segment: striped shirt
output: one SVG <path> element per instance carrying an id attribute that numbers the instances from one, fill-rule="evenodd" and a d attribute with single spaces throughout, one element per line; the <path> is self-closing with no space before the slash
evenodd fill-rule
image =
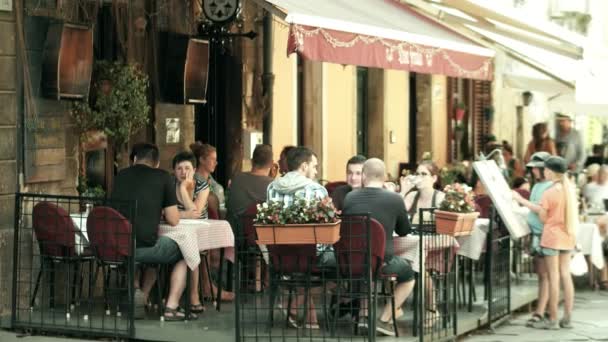
<path id="1" fill-rule="evenodd" d="M 200 178 L 195 178 L 195 187 L 193 195 L 193 201 L 196 201 L 198 195 L 205 190 L 209 188 L 209 185 L 204 179 Z M 201 219 L 207 219 L 208 217 L 208 212 L 207 208 L 209 203 L 205 203 L 205 205 L 201 213 Z M 177 206 L 179 211 L 185 211 L 186 209 L 183 204 L 178 199 L 178 203 Z M 175 181 L 176 189 L 180 186 L 176 179 Z"/>

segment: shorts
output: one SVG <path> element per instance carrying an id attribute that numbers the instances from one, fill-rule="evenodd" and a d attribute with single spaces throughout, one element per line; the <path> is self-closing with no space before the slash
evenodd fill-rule
<path id="1" fill-rule="evenodd" d="M 560 254 L 565 253 L 569 253 L 572 251 L 570 250 L 561 250 L 548 248 L 540 247 L 540 251 L 539 255 L 542 256 L 557 256 Z"/>
<path id="2" fill-rule="evenodd" d="M 543 256 L 542 251 L 540 244 L 541 235 L 531 234 L 530 245 L 530 254 L 533 256 Z"/>
<path id="3" fill-rule="evenodd" d="M 175 241 L 167 237 L 160 236 L 153 247 L 148 247 L 136 248 L 135 253 L 135 261 L 139 263 L 154 264 L 172 264 L 182 259 L 183 258 L 179 247 Z"/>
<path id="4" fill-rule="evenodd" d="M 395 274 L 397 277 L 397 282 L 400 283 L 411 281 L 415 278 L 415 274 L 409 261 L 403 258 L 397 256 L 393 256 L 386 260 L 383 267 L 381 272 L 384 274 Z"/>

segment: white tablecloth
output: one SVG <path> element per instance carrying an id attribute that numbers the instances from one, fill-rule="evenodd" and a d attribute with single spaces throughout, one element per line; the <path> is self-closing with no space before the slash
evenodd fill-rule
<path id="1" fill-rule="evenodd" d="M 89 245 L 87 230 L 87 215 L 83 213 L 81 214 L 71 214 L 70 216 L 76 228 L 78 228 L 80 232 L 76 232 L 75 237 L 75 249 L 77 254 L 82 254 L 85 247 Z"/>
<path id="2" fill-rule="evenodd" d="M 593 223 L 580 223 L 577 232 L 577 243 L 581 249 L 582 253 L 589 256 L 594 266 L 601 270 L 604 266 L 604 258 L 602 248 L 602 239 L 597 224 Z"/>
<path id="3" fill-rule="evenodd" d="M 203 251 L 221 248 L 225 248 L 224 258 L 234 262 L 234 235 L 230 225 L 226 220 L 196 220 L 182 219 L 178 225 L 174 227 L 167 224 L 161 224 L 159 227 L 159 235 L 166 236 L 175 241 L 178 245 L 186 262 L 190 269 L 196 269 L 200 263 L 200 252 Z"/>
<path id="4" fill-rule="evenodd" d="M 484 250 L 486 242 L 487 235 L 489 228 L 489 219 L 480 218 L 475 221 L 475 225 L 470 235 L 466 236 L 455 237 L 461 247 L 458 250 L 457 254 L 468 258 L 474 260 L 479 260 L 481 254 Z"/>

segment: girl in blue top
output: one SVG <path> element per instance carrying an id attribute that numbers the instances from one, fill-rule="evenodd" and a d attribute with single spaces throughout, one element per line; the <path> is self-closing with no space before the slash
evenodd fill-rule
<path id="1" fill-rule="evenodd" d="M 547 270 L 543 258 L 542 249 L 540 246 L 540 241 L 543 229 L 543 225 L 537 213 L 530 211 L 527 218 L 527 222 L 531 231 L 531 254 L 534 256 L 535 268 L 539 280 L 538 285 L 538 298 L 536 310 L 526 325 L 532 327 L 543 322 L 543 318 L 549 297 L 549 280 Z M 544 179 L 543 169 L 545 160 L 552 156 L 546 152 L 537 152 L 532 155 L 530 161 L 526 166 L 530 168 L 536 183 L 531 190 L 530 201 L 535 204 L 539 204 L 543 193 L 554 183 Z M 513 195 L 517 201 L 518 196 Z"/>

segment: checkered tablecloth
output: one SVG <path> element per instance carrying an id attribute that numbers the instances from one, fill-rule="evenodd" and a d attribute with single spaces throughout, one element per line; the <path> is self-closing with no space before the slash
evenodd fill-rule
<path id="1" fill-rule="evenodd" d="M 397 236 L 393 237 L 394 251 L 395 255 L 406 259 L 410 262 L 412 267 L 415 272 L 420 272 L 420 253 L 421 253 L 418 235 L 409 235 L 402 237 Z M 454 247 L 456 251 L 459 247 L 459 243 L 454 237 L 445 235 L 436 235 L 434 236 L 426 236 L 424 239 L 425 242 L 423 247 L 423 251 L 425 260 L 428 260 L 429 254 L 440 251 L 446 248 Z"/>
<path id="2" fill-rule="evenodd" d="M 159 224 L 159 235 L 169 237 L 177 243 L 187 264 L 190 269 L 195 269 L 201 263 L 200 254 L 201 251 L 216 249 L 221 248 L 225 248 L 224 257 L 228 260 L 234 262 L 234 235 L 230 225 L 226 220 L 194 220 L 182 219 L 178 225 L 174 227 L 167 224 Z"/>

